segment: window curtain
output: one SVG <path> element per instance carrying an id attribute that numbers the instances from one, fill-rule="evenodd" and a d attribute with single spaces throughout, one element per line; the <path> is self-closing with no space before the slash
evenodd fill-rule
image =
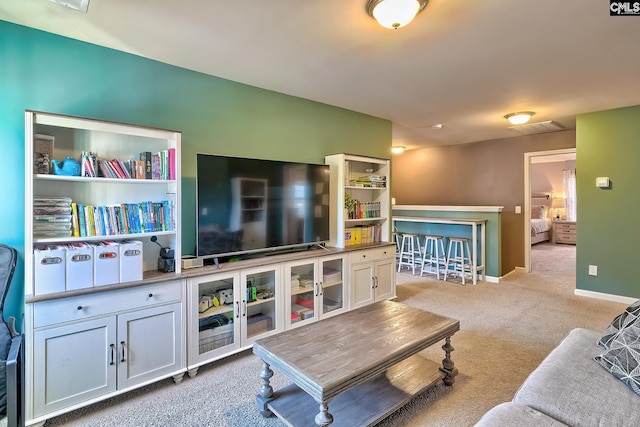
<path id="1" fill-rule="evenodd" d="M 577 212 L 576 205 L 576 169 L 563 169 L 563 182 L 565 198 L 565 205 L 566 219 L 570 221 L 576 221 Z"/>

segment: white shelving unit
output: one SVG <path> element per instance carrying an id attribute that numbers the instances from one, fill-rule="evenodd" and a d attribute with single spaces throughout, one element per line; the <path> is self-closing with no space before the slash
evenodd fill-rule
<path id="1" fill-rule="evenodd" d="M 331 175 L 331 202 L 330 231 L 331 239 L 328 245 L 342 248 L 354 244 L 388 242 L 391 234 L 390 161 L 386 159 L 382 159 L 344 154 L 336 154 L 325 157 L 325 163 L 330 165 Z M 357 201 L 360 207 L 355 216 L 348 213 L 345 208 L 345 199 L 349 196 Z M 364 227 L 379 227 L 379 231 L 375 232 L 375 238 L 373 231 Z M 358 233 L 346 233 L 350 229 L 359 229 Z"/>
<path id="2" fill-rule="evenodd" d="M 159 246 L 173 249 L 178 261 L 181 253 L 181 195 L 180 152 L 181 136 L 179 132 L 31 111 L 26 111 L 25 117 L 25 367 L 26 421 L 28 425 L 42 423 L 49 418 L 168 377 L 180 382 L 186 370 L 185 301 L 186 292 L 180 274 L 181 262 L 175 262 L 175 273 L 158 272 Z M 67 198 L 73 202 L 95 207 L 136 206 L 144 202 L 156 203 L 156 209 L 165 201 L 162 216 L 158 209 L 153 232 L 150 222 L 146 232 L 134 232 L 133 218 L 120 217 L 122 231 L 106 235 L 73 236 L 73 220 L 68 231 L 44 232 L 34 224 L 53 220 L 51 216 L 43 218 L 34 214 L 36 199 Z M 141 152 L 157 153 L 170 151 L 173 165 L 171 179 L 134 179 L 56 175 L 35 169 L 34 154 L 42 139 L 54 142 L 48 155 L 52 161 L 70 159 L 80 162 L 82 152 L 95 152 L 98 159 L 139 160 Z M 115 263 L 109 267 L 118 271 L 107 283 L 93 284 L 105 275 L 62 268 L 59 276 L 33 273 L 42 265 L 36 261 L 35 248 L 87 242 L 94 243 L 108 241 L 121 244 L 107 254 Z M 89 245 L 83 261 L 94 266 L 97 258 Z M 130 252 L 123 251 L 126 241 L 138 241 Z M 36 279 L 45 284 L 43 293 L 36 285 Z M 124 257 L 137 258 L 133 263 L 123 262 Z M 65 259 L 65 266 L 78 259 Z M 52 262 L 62 262 L 54 257 Z"/>

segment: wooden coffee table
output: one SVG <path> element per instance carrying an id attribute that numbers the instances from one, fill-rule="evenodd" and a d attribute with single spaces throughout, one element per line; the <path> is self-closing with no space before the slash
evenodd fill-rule
<path id="1" fill-rule="evenodd" d="M 453 350 L 450 339 L 459 329 L 459 321 L 413 308 L 397 302 L 383 301 L 254 342 L 253 352 L 263 360 L 263 367 L 260 373 L 262 386 L 257 397 L 258 408 L 264 416 L 276 415 L 290 426 L 343 426 L 368 426 L 376 424 L 415 396 L 440 380 L 451 387 L 458 372 L 450 356 Z M 441 366 L 416 353 L 445 339 L 442 348 L 446 354 Z M 269 380 L 274 375 L 271 367 L 276 368 L 294 383 L 274 392 Z"/>

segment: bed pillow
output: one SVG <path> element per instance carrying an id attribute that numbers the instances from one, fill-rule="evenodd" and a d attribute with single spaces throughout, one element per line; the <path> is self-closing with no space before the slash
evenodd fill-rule
<path id="1" fill-rule="evenodd" d="M 600 346 L 606 349 L 610 347 L 611 342 L 619 331 L 634 323 L 640 316 L 640 300 L 637 300 L 626 308 L 624 312 L 615 317 L 606 329 L 598 342 Z"/>
<path id="2" fill-rule="evenodd" d="M 531 219 L 541 219 L 545 218 L 545 206 L 536 205 L 531 207 Z"/>
<path id="3" fill-rule="evenodd" d="M 627 326 L 616 334 L 610 341 L 610 347 L 604 351 L 601 355 L 595 357 L 595 360 L 608 371 L 620 380 L 636 394 L 640 395 L 640 322 L 635 322 Z"/>

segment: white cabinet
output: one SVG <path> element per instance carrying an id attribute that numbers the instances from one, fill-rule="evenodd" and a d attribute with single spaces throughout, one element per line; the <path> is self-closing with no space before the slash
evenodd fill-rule
<path id="1" fill-rule="evenodd" d="M 188 307 L 188 371 L 190 376 L 194 376 L 201 365 L 250 347 L 254 340 L 265 337 L 284 330 L 282 318 L 283 296 L 281 292 L 281 265 L 276 264 L 269 266 L 251 268 L 192 277 L 188 281 L 189 292 Z"/>
<path id="2" fill-rule="evenodd" d="M 307 259 L 289 262 L 284 264 L 284 286 L 286 291 L 285 302 L 286 329 L 299 326 L 321 319 L 326 318 L 345 312 L 348 308 L 348 297 L 345 279 L 345 255 L 334 255 L 317 258 Z"/>
<path id="3" fill-rule="evenodd" d="M 389 245 L 380 248 L 357 251 L 351 253 L 350 283 L 350 309 L 354 309 L 385 299 L 392 299 L 396 297 L 395 292 L 395 255 L 394 246 Z"/>
<path id="4" fill-rule="evenodd" d="M 175 272 L 158 272 L 160 247 L 172 249 L 178 258 L 181 253 L 181 159 L 180 154 L 181 136 L 180 132 L 26 110 L 25 117 L 25 310 L 25 368 L 26 422 L 31 424 L 171 375 L 178 381 L 185 369 L 186 355 L 183 300 L 179 262 L 175 263 Z M 50 262 L 55 267 L 45 272 L 42 266 Z M 41 256 L 51 251 L 55 251 L 55 257 Z"/>
<path id="5" fill-rule="evenodd" d="M 33 334 L 33 401 L 32 418 L 52 416 L 114 394 L 170 376 L 178 383 L 184 374 L 185 344 L 183 337 L 184 326 L 181 299 L 181 281 L 171 282 L 39 302 L 33 304 L 27 316 L 32 317 L 35 328 Z"/>
<path id="6" fill-rule="evenodd" d="M 325 163 L 330 165 L 331 187 L 330 246 L 342 247 L 359 244 L 389 242 L 391 223 L 390 172 L 390 160 L 343 154 L 336 154 L 325 157 Z M 353 200 L 350 211 L 345 205 L 345 200 Z"/>

